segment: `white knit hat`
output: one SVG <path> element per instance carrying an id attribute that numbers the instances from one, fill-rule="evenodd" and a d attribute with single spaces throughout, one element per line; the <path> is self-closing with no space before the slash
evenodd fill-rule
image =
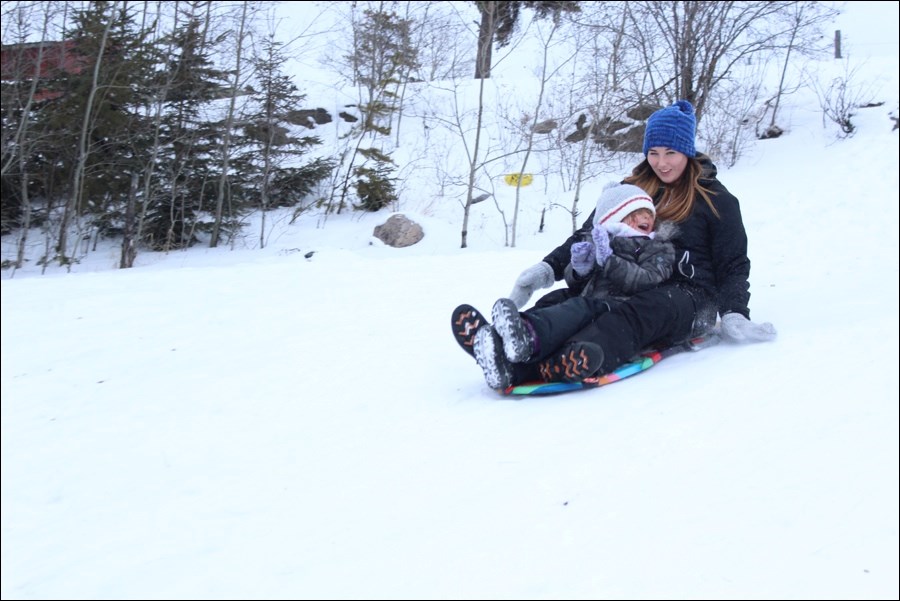
<path id="1" fill-rule="evenodd" d="M 649 209 L 655 217 L 656 213 L 652 199 L 640 188 L 634 185 L 611 182 L 605 186 L 597 203 L 594 219 L 594 225 L 601 224 L 607 227 L 614 223 L 620 223 L 629 214 L 638 209 Z"/>

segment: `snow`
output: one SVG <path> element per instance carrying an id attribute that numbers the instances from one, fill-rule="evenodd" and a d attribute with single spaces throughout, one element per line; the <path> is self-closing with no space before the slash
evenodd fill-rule
<path id="1" fill-rule="evenodd" d="M 898 140 L 890 124 L 898 103 L 897 3 L 859 2 L 848 6 L 840 21 L 847 53 L 878 14 L 888 42 L 861 48 L 870 54 L 863 71 L 882 106 L 858 110 L 856 135 L 838 140 L 813 98 L 794 99 L 785 136 L 753 143 L 737 166 L 720 169 L 720 179 L 740 200 L 750 241 L 752 318 L 778 327 L 776 342 L 716 347 L 667 359 L 649 372 L 607 388 L 554 397 L 510 399 L 487 389 L 480 370 L 450 336 L 449 313 L 464 301 L 484 310 L 510 290 L 516 276 L 565 239 L 570 223 L 564 211 L 549 211 L 547 229 L 539 234 L 534 216 L 547 192 L 539 184 L 522 190 L 524 211 L 515 248 L 503 246 L 502 226 L 491 201 L 475 205 L 467 249 L 460 249 L 461 210 L 440 211 L 435 190 L 409 189 L 400 211 L 424 225 L 424 241 L 403 249 L 384 247 L 371 232 L 392 213 L 346 214 L 274 224 L 267 248 L 255 248 L 252 230 L 245 245 L 139 256 L 137 268 L 118 271 L 116 246 L 88 254 L 69 272 L 29 266 L 2 276 L 2 599 L 898 599 Z M 499 202 L 511 207 L 512 193 L 501 190 Z"/>

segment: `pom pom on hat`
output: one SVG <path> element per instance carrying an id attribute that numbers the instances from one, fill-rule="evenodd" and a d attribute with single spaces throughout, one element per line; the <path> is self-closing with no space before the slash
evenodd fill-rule
<path id="1" fill-rule="evenodd" d="M 594 224 L 607 227 L 613 224 L 621 222 L 629 214 L 638 209 L 649 209 L 655 216 L 656 212 L 651 198 L 640 188 L 634 185 L 611 182 L 605 186 L 598 200 L 594 218 Z"/>
<path id="2" fill-rule="evenodd" d="M 655 147 L 666 147 L 678 151 L 690 157 L 696 156 L 695 143 L 696 119 L 693 105 L 686 100 L 679 100 L 674 104 L 656 111 L 651 115 L 647 121 L 643 144 L 643 155 L 647 155 L 650 148 Z"/>

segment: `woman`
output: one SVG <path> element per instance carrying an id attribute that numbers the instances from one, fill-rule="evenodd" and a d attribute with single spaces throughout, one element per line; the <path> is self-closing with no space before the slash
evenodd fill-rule
<path id="1" fill-rule="evenodd" d="M 502 338 L 485 322 L 474 336 L 472 348 L 490 386 L 500 389 L 560 371 L 553 365 L 576 354 L 587 359 L 582 363 L 591 373 L 576 373 L 577 377 L 610 372 L 646 348 L 668 346 L 708 332 L 716 325 L 717 313 L 722 316 L 721 333 L 726 339 L 737 342 L 774 340 L 776 332 L 771 323 L 752 323 L 748 306 L 750 261 L 747 255 L 747 240 L 738 201 L 718 180 L 716 167 L 707 156 L 695 151 L 696 121 L 693 106 L 685 99 L 655 112 L 648 120 L 643 145 L 644 159 L 623 182 L 639 186 L 652 197 L 659 220 L 676 222 L 678 229 L 673 239 L 679 259 L 675 275 L 665 284 L 636 294 L 600 316 L 562 344 L 558 352 L 538 363 L 513 363 L 504 355 Z M 593 212 L 583 226 L 539 263 L 521 272 L 509 297 L 521 309 L 536 290 L 549 287 L 564 277 L 564 271 L 571 259 L 571 246 L 592 231 Z"/>

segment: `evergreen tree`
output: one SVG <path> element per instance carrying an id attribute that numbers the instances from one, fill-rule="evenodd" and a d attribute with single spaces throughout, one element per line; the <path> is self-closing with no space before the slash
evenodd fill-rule
<path id="1" fill-rule="evenodd" d="M 166 62 L 164 70 L 159 75 L 164 81 L 165 90 L 164 113 L 161 124 L 158 160 L 159 167 L 155 176 L 157 182 L 149 199 L 141 233 L 142 239 L 157 251 L 188 247 L 198 242 L 197 233 L 207 231 L 211 224 L 208 214 L 213 208 L 220 164 L 215 160 L 218 138 L 222 132 L 208 113 L 215 110 L 214 102 L 224 96 L 227 74 L 213 66 L 212 47 L 222 39 L 207 40 L 204 22 L 191 11 L 183 23 L 175 29 L 170 39 L 173 55 Z"/>
<path id="2" fill-rule="evenodd" d="M 252 108 L 244 121 L 243 149 L 234 162 L 235 171 L 240 174 L 238 182 L 239 190 L 234 196 L 241 198 L 242 208 L 259 207 L 263 212 L 260 244 L 264 247 L 265 212 L 276 207 L 303 207 L 302 203 L 322 180 L 329 176 L 334 167 L 333 160 L 320 158 L 301 164 L 301 158 L 323 142 L 316 136 L 295 136 L 289 125 L 310 127 L 305 113 L 296 110 L 307 98 L 282 70 L 286 60 L 281 44 L 270 38 L 263 41 L 261 55 L 252 61 L 256 74 L 257 89 L 253 91 L 249 99 Z"/>
<path id="3" fill-rule="evenodd" d="M 362 97 L 359 106 L 363 118 L 351 134 L 357 140 L 349 159 L 349 165 L 341 189 L 341 196 L 336 208 L 337 213 L 344 208 L 350 186 L 354 187 L 363 204 L 356 207 L 375 212 L 396 200 L 392 175 L 395 166 L 385 148 L 389 141 L 393 116 L 399 110 L 397 90 L 402 78 L 418 67 L 418 52 L 411 40 L 411 20 L 402 18 L 392 12 L 366 10 L 362 21 L 355 25 L 355 46 L 352 54 L 345 58 L 354 69 L 355 78 L 359 83 Z M 366 136 L 379 140 L 381 147 L 362 148 Z"/>
<path id="4" fill-rule="evenodd" d="M 156 58 L 153 45 L 147 44 L 149 29 L 138 29 L 127 3 L 98 1 L 75 13 L 72 26 L 64 34 L 66 52 L 75 68 L 59 71 L 46 87 L 52 99 L 35 107 L 36 130 L 45 133 L 31 163 L 40 166 L 32 195 L 41 195 L 47 198 L 65 198 L 57 246 L 58 260 L 66 261 L 68 231 L 73 222 L 85 216 L 91 216 L 92 229 L 80 235 L 113 235 L 121 232 L 123 212 L 129 192 L 132 172 L 140 169 L 145 158 L 147 121 L 140 109 L 148 92 L 147 86 Z"/>

